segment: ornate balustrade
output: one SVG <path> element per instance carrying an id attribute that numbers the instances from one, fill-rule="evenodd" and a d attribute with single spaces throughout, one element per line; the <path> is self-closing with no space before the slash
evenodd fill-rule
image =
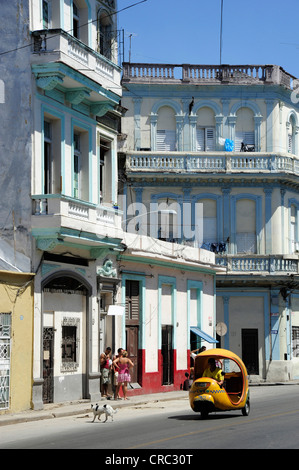
<path id="1" fill-rule="evenodd" d="M 295 175 L 299 175 L 299 160 L 291 156 L 275 155 L 271 154 L 249 153 L 235 153 L 217 152 L 217 154 L 204 152 L 193 154 L 178 152 L 168 153 L 163 154 L 156 152 L 132 152 L 127 154 L 126 159 L 126 169 L 128 173 L 132 172 L 141 171 L 158 172 L 162 170 L 170 172 L 176 172 L 179 170 L 183 173 L 194 172 L 198 171 L 203 172 L 222 172 L 235 173 L 239 172 L 250 173 L 290 173 Z"/>
<path id="2" fill-rule="evenodd" d="M 238 83 L 251 84 L 280 84 L 292 90 L 294 77 L 286 72 L 281 66 L 274 65 L 196 65 L 184 64 L 180 65 L 174 64 L 123 63 L 123 82 L 174 82 L 204 84 Z"/>
<path id="3" fill-rule="evenodd" d="M 287 258 L 282 255 L 271 256 L 271 255 L 230 255 L 224 255 L 222 256 L 216 256 L 216 264 L 226 268 L 227 273 L 232 273 L 277 274 L 285 274 L 287 273 L 298 274 L 298 259 Z"/>

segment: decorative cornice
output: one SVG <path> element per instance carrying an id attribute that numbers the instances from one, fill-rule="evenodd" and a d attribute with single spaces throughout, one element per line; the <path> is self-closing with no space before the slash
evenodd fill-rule
<path id="1" fill-rule="evenodd" d="M 45 90 L 53 90 L 58 84 L 62 84 L 63 82 L 63 75 L 59 74 L 45 75 L 40 74 L 42 75 L 37 75 L 36 82 L 37 86 L 42 89 Z"/>
<path id="2" fill-rule="evenodd" d="M 80 89 L 78 89 L 71 91 L 65 93 L 66 100 L 72 104 L 78 104 L 80 103 L 86 98 L 90 95 L 90 91 L 84 88 Z"/>
<path id="3" fill-rule="evenodd" d="M 113 109 L 114 109 L 114 105 L 110 103 L 95 103 L 97 104 L 92 104 L 90 107 L 91 114 L 93 114 L 99 116 L 103 116 L 109 111 Z"/>

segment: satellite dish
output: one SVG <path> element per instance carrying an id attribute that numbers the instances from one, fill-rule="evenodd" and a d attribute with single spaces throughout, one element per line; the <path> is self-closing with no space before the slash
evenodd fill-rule
<path id="1" fill-rule="evenodd" d="M 216 333 L 220 336 L 224 336 L 227 332 L 227 327 L 225 323 L 221 322 L 219 322 L 218 324 L 217 322 L 216 329 Z"/>

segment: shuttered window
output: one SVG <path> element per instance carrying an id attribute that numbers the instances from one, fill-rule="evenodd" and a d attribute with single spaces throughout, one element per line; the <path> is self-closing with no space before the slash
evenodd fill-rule
<path id="1" fill-rule="evenodd" d="M 157 130 L 157 143 L 156 148 L 157 146 L 157 151 L 175 151 L 176 149 L 176 132 L 173 130 Z"/>
<path id="2" fill-rule="evenodd" d="M 235 137 L 235 151 L 239 152 L 241 149 L 242 142 L 245 145 L 251 145 L 249 146 L 255 145 L 254 132 L 250 131 L 252 132 L 236 132 Z"/>
<path id="3" fill-rule="evenodd" d="M 126 301 L 125 305 L 126 323 L 134 324 L 139 323 L 139 309 L 140 311 L 139 302 L 139 281 L 126 280 Z"/>
<path id="4" fill-rule="evenodd" d="M 196 132 L 196 150 L 199 151 L 214 151 L 215 149 L 215 129 L 212 127 L 205 128 L 197 127 Z"/>

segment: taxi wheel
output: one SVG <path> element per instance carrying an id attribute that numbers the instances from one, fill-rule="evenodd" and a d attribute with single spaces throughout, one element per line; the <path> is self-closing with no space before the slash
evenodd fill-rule
<path id="1" fill-rule="evenodd" d="M 248 416 L 250 412 L 250 403 L 248 399 L 247 401 L 244 408 L 242 408 L 242 415 L 244 416 Z"/>

